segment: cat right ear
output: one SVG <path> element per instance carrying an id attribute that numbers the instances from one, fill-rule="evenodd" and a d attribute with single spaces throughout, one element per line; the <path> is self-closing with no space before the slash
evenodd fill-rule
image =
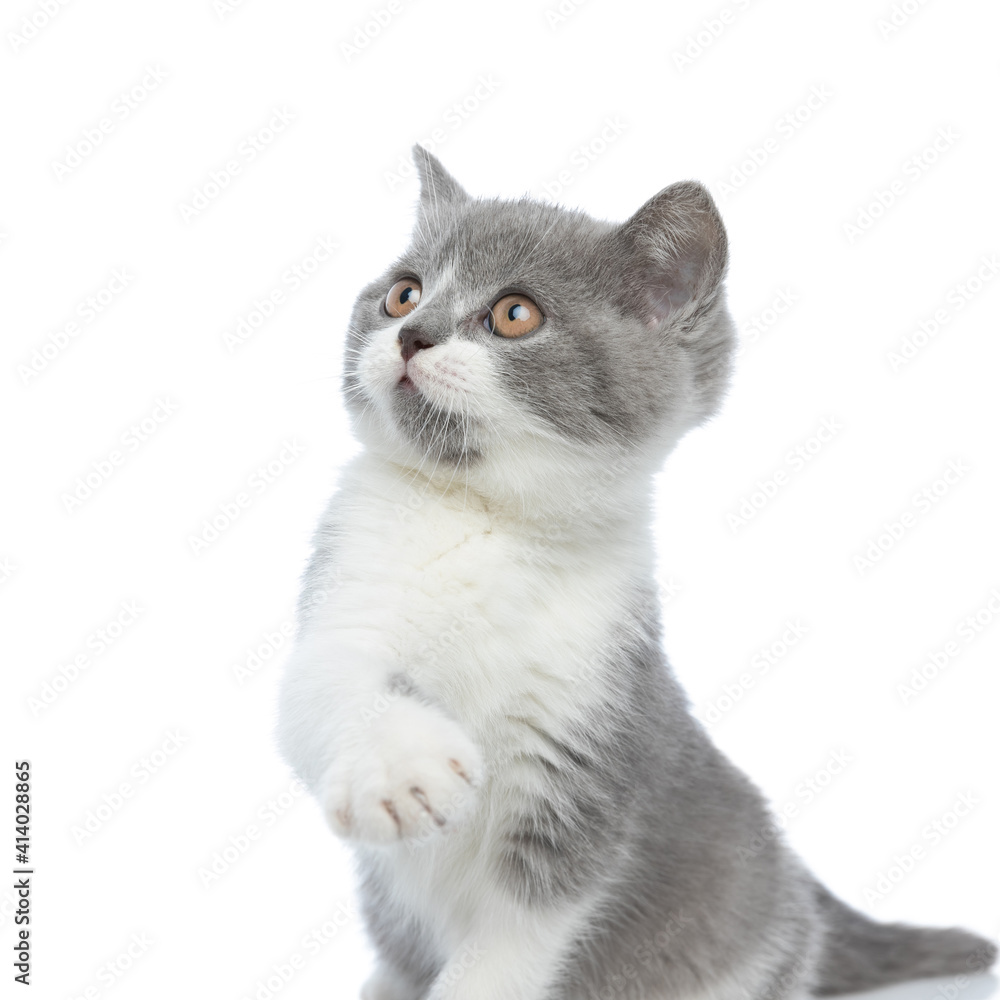
<path id="1" fill-rule="evenodd" d="M 421 145 L 415 144 L 411 150 L 420 180 L 420 204 L 424 209 L 435 213 L 441 205 L 469 200 L 469 195 L 447 171 L 438 159 Z"/>
<path id="2" fill-rule="evenodd" d="M 685 307 L 714 296 L 724 276 L 728 259 L 727 239 L 721 217 L 710 194 L 704 186 L 694 181 L 683 181 L 665 188 L 647 202 L 615 232 L 614 236 L 624 260 L 626 283 L 634 293 L 634 303 L 648 326 L 655 327 Z"/>

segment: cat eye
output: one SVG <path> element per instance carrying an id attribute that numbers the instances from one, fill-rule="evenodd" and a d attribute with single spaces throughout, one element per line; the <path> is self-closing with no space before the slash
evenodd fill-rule
<path id="1" fill-rule="evenodd" d="M 415 309 L 421 297 L 422 285 L 414 278 L 404 278 L 393 285 L 388 292 L 384 304 L 385 311 L 391 316 L 398 318 L 406 315 Z"/>
<path id="2" fill-rule="evenodd" d="M 538 306 L 527 296 L 515 293 L 504 296 L 493 305 L 484 321 L 484 325 L 489 332 L 508 338 L 517 338 L 533 332 L 538 329 L 544 318 Z"/>

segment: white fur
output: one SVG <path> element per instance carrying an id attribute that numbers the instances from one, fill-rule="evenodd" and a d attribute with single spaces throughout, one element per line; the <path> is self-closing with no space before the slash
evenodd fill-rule
<path id="1" fill-rule="evenodd" d="M 459 725 L 440 712 L 407 700 L 389 705 L 373 723 L 368 738 L 354 741 L 353 750 L 341 750 L 324 779 L 323 802 L 327 818 L 336 833 L 368 843 L 391 843 L 401 838 L 427 836 L 434 828 L 461 821 L 473 805 L 474 789 L 482 779 L 482 754 Z"/>
<path id="2" fill-rule="evenodd" d="M 565 953 L 585 922 L 586 908 L 579 905 L 548 913 L 513 908 L 507 901 L 493 897 L 483 925 L 474 929 L 430 990 L 427 1000 L 535 1000 L 544 996 L 560 971 L 560 956 Z"/>
<path id="3" fill-rule="evenodd" d="M 514 905 L 490 868 L 498 827 L 536 780 L 529 757 L 553 753 L 537 729 L 558 738 L 603 696 L 595 659 L 611 626 L 628 618 L 623 601 L 633 577 L 650 577 L 652 545 L 626 516 L 617 531 L 603 510 L 601 534 L 593 531 L 595 496 L 575 485 L 594 480 L 595 470 L 526 431 L 529 422 L 494 390 L 485 358 L 474 346 L 458 342 L 415 354 L 408 372 L 420 389 L 451 409 L 503 422 L 511 441 L 487 478 L 502 464 L 509 481 L 533 484 L 531 505 L 499 501 L 470 478 L 458 486 L 451 474 L 397 463 L 408 445 L 393 425 L 386 399 L 404 372 L 394 326 L 373 338 L 361 363 L 362 381 L 377 410 L 368 429 L 387 446 L 354 460 L 316 537 L 333 539 L 339 586 L 308 622 L 290 660 L 283 689 L 279 735 L 287 757 L 323 805 L 335 833 L 350 837 L 387 876 L 400 903 L 420 920 L 446 964 L 476 947 L 483 955 L 459 977 L 448 977 L 448 965 L 431 993 L 432 1000 L 536 1000 L 556 973 L 569 942 L 587 922 L 588 903 L 531 913 Z M 392 676 L 403 673 L 436 702 L 429 706 L 390 692 Z M 372 1000 L 397 1000 L 399 985 L 382 971 L 366 987 Z M 620 470 L 610 475 L 623 495 L 634 487 Z"/>
<path id="4" fill-rule="evenodd" d="M 611 623 L 625 618 L 626 578 L 637 569 L 610 558 L 611 540 L 563 530 L 554 541 L 514 518 L 491 512 L 461 489 L 441 492 L 426 482 L 420 491 L 390 467 L 362 455 L 348 472 L 335 509 L 339 586 L 316 615 L 293 653 L 284 684 L 280 734 L 287 756 L 323 804 L 336 832 L 381 848 L 372 856 L 387 872 L 401 902 L 422 919 L 445 962 L 475 933 L 488 951 L 484 969 L 501 960 L 509 970 L 512 952 L 526 944 L 493 919 L 508 903 L 489 865 L 497 819 L 507 816 L 534 777 L 523 761 L 531 754 L 553 753 L 532 726 L 558 737 L 602 696 L 592 657 Z M 387 678 L 404 671 L 448 711 L 386 694 Z M 549 941 L 547 963 L 556 968 L 563 939 L 532 933 L 533 954 Z M 409 789 L 419 786 L 447 825 L 440 833 Z M 487 997 L 466 977 L 453 996 Z M 452 761 L 458 761 L 479 794 L 456 773 Z M 382 803 L 392 801 L 402 829 Z M 486 984 L 501 973 L 477 972 Z"/>

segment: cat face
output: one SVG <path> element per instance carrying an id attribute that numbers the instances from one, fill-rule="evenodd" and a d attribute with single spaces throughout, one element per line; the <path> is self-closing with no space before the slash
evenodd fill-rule
<path id="1" fill-rule="evenodd" d="M 414 152 L 421 178 L 421 201 L 411 246 L 386 272 L 361 292 L 353 313 L 345 364 L 345 394 L 360 438 L 375 451 L 427 473 L 490 478 L 533 474 L 534 464 L 586 472 L 588 464 L 658 462 L 679 435 L 713 411 L 726 382 L 733 332 L 720 290 L 727 256 L 724 230 L 712 200 L 702 186 L 688 182 L 665 189 L 622 225 L 593 220 L 584 214 L 527 199 L 507 201 L 470 198 L 434 157 L 418 146 Z"/>

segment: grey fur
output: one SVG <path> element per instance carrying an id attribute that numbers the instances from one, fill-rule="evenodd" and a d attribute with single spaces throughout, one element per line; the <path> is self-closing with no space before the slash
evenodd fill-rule
<path id="1" fill-rule="evenodd" d="M 586 668 L 609 678 L 604 704 L 569 739 L 544 732 L 529 718 L 509 717 L 503 723 L 533 729 L 538 747 L 530 757 L 493 768 L 493 780 L 517 785 L 518 767 L 528 767 L 542 783 L 504 823 L 496 875 L 525 908 L 554 907 L 585 895 L 601 902 L 547 1000 L 683 998 L 709 994 L 776 1000 L 804 991 L 827 994 L 864 989 L 907 978 L 985 970 L 996 958 L 994 946 L 970 933 L 875 924 L 836 899 L 816 881 L 780 836 L 768 836 L 750 859 L 739 848 L 775 824 L 758 789 L 720 753 L 694 718 L 661 650 L 659 612 L 647 581 L 635 580 L 630 614 Z M 449 281 L 407 321 L 433 344 L 451 337 L 468 339 L 493 352 L 522 403 L 573 447 L 585 445 L 597 468 L 652 469 L 681 434 L 714 412 L 727 384 L 734 337 L 722 287 L 727 261 L 726 237 L 719 214 L 705 189 L 692 181 L 671 186 L 653 198 L 622 226 L 594 220 L 579 212 L 533 202 L 472 199 L 430 153 L 414 148 L 423 186 L 412 247 L 360 294 L 352 318 L 345 372 L 349 408 L 362 429 L 367 412 L 354 365 L 367 336 L 390 322 L 381 309 L 386 289 L 401 277 L 418 274 L 428 287 L 447 270 Z M 376 852 L 363 855 L 362 899 L 371 935 L 404 1000 L 420 1000 L 442 965 L 411 915 L 397 909 Z M 488 458 L 476 431 L 414 399 L 401 402 L 394 416 L 424 450 L 476 477 Z M 491 336 L 481 325 L 481 305 L 512 289 L 531 295 L 546 313 L 545 333 L 514 342 Z M 327 518 L 319 534 L 302 607 L 314 608 L 311 589 L 329 582 L 337 533 Z M 426 699 L 412 678 L 394 675 L 391 694 Z M 539 558 L 563 559 L 558 532 L 539 548 Z"/>
<path id="2" fill-rule="evenodd" d="M 721 288 L 727 253 L 723 224 L 707 191 L 691 181 L 673 185 L 645 204 L 624 227 L 595 220 L 581 213 L 529 200 L 471 199 L 423 149 L 416 155 L 424 183 L 413 244 L 389 269 L 360 292 L 352 317 L 344 382 L 350 409 L 359 417 L 366 406 L 353 363 L 368 334 L 393 321 L 381 309 L 387 287 L 405 276 L 418 275 L 429 286 L 449 267 L 451 283 L 419 307 L 405 325 L 435 345 L 452 336 L 486 346 L 518 389 L 521 401 L 560 432 L 587 443 L 596 456 L 630 454 L 639 446 L 658 450 L 715 410 L 728 379 L 733 333 Z M 398 399 L 397 421 L 421 435 L 421 446 L 439 449 L 443 462 L 474 464 L 478 457 L 477 430 L 433 409 L 422 396 Z M 482 327 L 485 306 L 510 289 L 530 294 L 547 317 L 540 333 L 513 342 L 492 336 Z M 647 319 L 652 315 L 663 321 L 663 336 L 651 337 Z M 432 443 L 428 428 L 437 428 Z"/>

